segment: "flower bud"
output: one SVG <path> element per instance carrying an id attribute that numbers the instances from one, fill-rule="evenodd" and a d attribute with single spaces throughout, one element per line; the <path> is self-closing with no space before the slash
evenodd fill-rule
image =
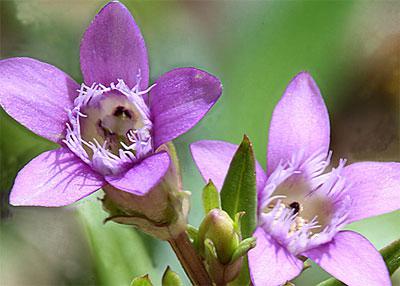
<path id="1" fill-rule="evenodd" d="M 178 162 L 174 146 L 169 142 L 168 147 L 164 145 L 160 147 L 158 151 L 167 151 L 171 159 L 171 164 L 166 174 L 159 184 L 150 190 L 146 195 L 142 196 L 135 195 L 115 188 L 110 185 L 104 186 L 105 196 L 103 199 L 103 207 L 111 215 L 107 220 L 111 220 L 118 223 L 125 224 L 134 225 L 143 231 L 162 240 L 167 240 L 175 237 L 185 231 L 187 223 L 187 217 L 189 209 L 189 199 L 190 193 L 182 191 Z"/>
<path id="2" fill-rule="evenodd" d="M 254 247 L 254 239 L 252 238 L 241 241 L 241 234 L 238 226 L 241 215 L 237 215 L 234 222 L 227 213 L 220 209 L 212 209 L 207 215 L 201 224 L 198 233 L 196 241 L 200 254 L 204 258 L 209 274 L 216 285 L 224 285 L 229 282 L 234 280 L 240 273 L 244 256 L 250 248 Z"/>
<path id="3" fill-rule="evenodd" d="M 235 230 L 234 226 L 234 222 L 225 211 L 218 209 L 212 209 L 205 218 L 200 226 L 198 238 L 200 243 L 199 248 L 201 253 L 205 255 L 205 246 L 203 242 L 208 239 L 212 242 L 216 252 L 219 261 L 223 264 L 229 263 L 234 252 L 238 246 L 240 241 L 239 234 Z"/>

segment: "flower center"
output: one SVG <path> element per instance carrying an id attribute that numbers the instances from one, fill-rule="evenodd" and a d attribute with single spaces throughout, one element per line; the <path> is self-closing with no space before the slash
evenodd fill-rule
<path id="1" fill-rule="evenodd" d="M 139 160 L 152 151 L 151 129 L 150 112 L 142 97 L 148 90 L 139 92 L 137 84 L 133 89 L 129 89 L 122 80 L 118 80 L 118 84 L 112 84 L 108 87 L 93 84 L 90 88 L 82 83 L 79 96 L 75 100 L 75 105 L 74 109 L 69 111 L 69 115 L 70 121 L 67 125 L 67 135 L 64 141 L 71 150 L 85 162 L 104 175 L 117 174 L 127 168 L 134 162 Z"/>
<path id="2" fill-rule="evenodd" d="M 112 94 L 106 94 L 97 102 L 93 104 L 89 104 L 81 109 L 81 112 L 87 116 L 85 117 L 80 117 L 80 127 L 82 139 L 88 142 L 92 142 L 96 141 L 112 153 L 118 155 L 120 149 L 124 148 L 123 144 L 127 146 L 132 144 L 128 137 L 129 133 L 146 128 L 144 115 L 140 113 L 136 107 L 123 94 L 110 93 Z M 93 150 L 87 146 L 83 146 L 91 158 L 93 155 Z"/>
<path id="3" fill-rule="evenodd" d="M 329 198 L 314 193 L 305 179 L 299 175 L 295 174 L 287 179 L 277 187 L 273 195 L 274 200 L 271 201 L 263 211 L 267 213 L 271 212 L 279 202 L 279 212 L 275 214 L 277 221 L 284 211 L 293 216 L 288 235 L 292 235 L 303 228 L 308 226 L 312 221 L 313 227 L 309 229 L 310 234 L 315 234 L 320 232 L 328 225 L 332 215 L 332 207 Z"/>
<path id="4" fill-rule="evenodd" d="M 261 226 L 278 241 L 296 255 L 317 245 L 330 241 L 335 233 L 344 225 L 351 203 L 350 199 L 346 194 L 346 187 L 345 180 L 340 174 L 345 164 L 344 160 L 340 161 L 339 167 L 327 173 L 324 172 L 330 161 L 330 155 L 317 153 L 308 158 L 304 158 L 296 153 L 291 161 L 279 166 L 270 176 L 260 197 L 259 221 Z"/>

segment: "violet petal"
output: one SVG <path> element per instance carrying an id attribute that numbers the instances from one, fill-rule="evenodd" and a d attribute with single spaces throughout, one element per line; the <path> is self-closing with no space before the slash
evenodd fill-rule
<path id="1" fill-rule="evenodd" d="M 170 163 L 170 158 L 167 152 L 159 152 L 148 157 L 139 163 L 135 165 L 125 173 L 120 175 L 112 176 L 105 176 L 106 181 L 116 188 L 137 195 L 144 195 L 159 183 L 162 179 L 166 173 L 169 167 Z"/>
<path id="2" fill-rule="evenodd" d="M 1 107 L 12 117 L 31 131 L 41 136 L 57 143 L 61 142 L 65 135 L 66 124 L 68 117 L 66 110 L 73 107 L 73 99 L 78 93 L 79 85 L 64 72 L 53 66 L 34 59 L 26 58 L 11 58 L 0 61 L 0 75 L 1 79 L 0 100 Z"/>
<path id="3" fill-rule="evenodd" d="M 249 251 L 248 255 L 249 261 L 249 266 L 251 279 L 254 286 L 273 286 L 282 285 L 300 274 L 304 263 L 289 252 L 270 236 L 260 227 L 258 227 L 253 236 L 257 239 L 255 248 Z"/>
<path id="4" fill-rule="evenodd" d="M 180 135 L 186 132 L 199 122 L 208 111 L 215 103 L 221 94 L 222 88 L 220 81 L 215 77 L 204 71 L 193 68 L 179 68 L 168 72 L 160 77 L 156 82 L 156 86 L 150 91 L 150 106 L 152 115 L 154 132 L 155 148 L 174 139 Z"/>
<path id="5" fill-rule="evenodd" d="M 201 174 L 206 182 L 211 179 L 219 191 L 222 189 L 222 186 L 232 159 L 238 147 L 237 145 L 223 141 L 203 140 L 191 144 L 190 147 L 193 158 Z M 265 173 L 260 164 L 256 160 L 256 170 L 257 190 L 259 191 L 265 186 L 266 177 Z"/>
<path id="6" fill-rule="evenodd" d="M 104 184 L 102 177 L 96 173 L 88 166 L 66 148 L 59 148 L 59 149 L 48 151 L 43 153 L 28 163 L 18 174 L 10 195 L 10 203 L 15 206 L 34 206 L 57 207 L 71 204 L 89 195 L 102 187 Z"/>
<path id="7" fill-rule="evenodd" d="M 400 163 L 384 162 L 361 162 L 352 164 L 344 168 L 343 175 L 350 186 L 347 192 L 350 196 L 352 201 L 352 206 L 349 214 L 348 221 L 351 222 L 397 210 L 400 208 Z"/>
<path id="8" fill-rule="evenodd" d="M 122 79 L 131 89 L 136 85 L 139 72 L 141 76 L 140 87 L 142 91 L 148 87 L 149 75 L 149 71 L 147 51 L 143 37 L 140 31 L 128 9 L 122 4 L 118 2 L 110 2 L 97 14 L 85 33 L 81 42 L 80 55 L 81 68 L 85 83 L 90 86 L 94 82 L 108 86 L 112 82 L 116 83 L 118 79 Z"/>
<path id="9" fill-rule="evenodd" d="M 269 132 L 267 156 L 267 174 L 270 174 L 278 165 L 281 160 L 284 162 L 290 161 L 293 155 L 298 153 L 302 150 L 304 153 L 304 159 L 318 151 L 327 152 L 329 147 L 330 135 L 330 128 L 328 112 L 318 87 L 315 82 L 309 74 L 305 72 L 301 72 L 290 82 L 283 95 L 273 111 Z"/>
<path id="10" fill-rule="evenodd" d="M 354 286 L 391 286 L 389 274 L 383 259 L 381 255 L 369 241 L 359 234 L 351 231 L 342 231 L 336 234 L 332 241 L 306 252 L 305 255 L 314 261 L 329 273 L 347 285 Z"/>

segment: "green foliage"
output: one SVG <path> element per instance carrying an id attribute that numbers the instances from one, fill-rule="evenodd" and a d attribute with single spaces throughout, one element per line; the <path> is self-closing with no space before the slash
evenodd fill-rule
<path id="1" fill-rule="evenodd" d="M 209 180 L 208 184 L 204 187 L 203 192 L 203 206 L 205 214 L 209 213 L 212 209 L 219 208 L 221 208 L 220 203 L 220 199 L 218 191 L 215 186 L 211 180 Z"/>
<path id="2" fill-rule="evenodd" d="M 247 136 L 245 135 L 242 142 L 239 147 L 234 156 L 231 163 L 221 191 L 221 198 L 222 208 L 234 219 L 242 222 L 240 226 L 243 239 L 251 236 L 255 228 L 256 224 L 257 201 L 256 186 L 255 161 L 252 144 Z M 248 285 L 250 280 L 248 269 L 247 255 L 243 260 L 242 270 L 241 271 L 238 278 L 229 285 Z M 246 212 L 240 221 L 240 212 Z"/>
<path id="3" fill-rule="evenodd" d="M 176 272 L 172 271 L 170 267 L 168 266 L 165 271 L 162 278 L 162 286 L 183 286 L 183 282 L 181 280 L 179 276 Z"/>
<path id="4" fill-rule="evenodd" d="M 146 275 L 134 278 L 131 283 L 130 286 L 153 286 L 153 285 L 148 275 L 146 273 Z"/>
<path id="5" fill-rule="evenodd" d="M 388 268 L 390 275 L 392 275 L 400 266 L 400 239 L 398 239 L 387 246 L 380 250 L 380 252 Z M 345 284 L 334 278 L 330 278 L 318 284 L 317 286 L 341 286 L 345 285 Z"/>
<path id="6" fill-rule="evenodd" d="M 93 263 L 96 270 L 96 285 L 126 285 L 132 278 L 132 276 L 137 276 L 147 272 L 154 277 L 156 273 L 152 261 L 142 238 L 134 228 L 129 226 L 123 226 L 113 223 L 102 223 L 107 216 L 105 212 L 101 210 L 101 203 L 94 197 L 79 205 L 79 215 L 91 248 L 92 258 Z"/>
<path id="7" fill-rule="evenodd" d="M 366 36 L 369 29 L 358 29 L 353 20 L 378 15 L 382 7 L 379 1 L 371 5 L 364 5 L 359 1 L 276 1 L 228 2 L 223 5 L 213 1 L 203 5 L 184 5 L 175 1 L 122 1 L 131 10 L 144 35 L 149 51 L 152 80 L 173 67 L 188 65 L 201 68 L 221 78 L 224 85 L 224 94 L 219 102 L 194 130 L 187 133 L 177 140 L 178 153 L 181 157 L 184 172 L 185 188 L 192 190 L 200 189 L 202 182 L 199 176 L 193 176 L 193 164 L 187 153 L 187 143 L 207 138 L 216 138 L 233 142 L 245 131 L 252 138 L 258 158 L 264 163 L 267 126 L 273 108 L 291 77 L 300 70 L 309 70 L 316 79 L 328 104 L 333 119 L 338 114 L 335 108 L 342 98 L 354 98 L 341 91 L 352 83 L 347 76 L 363 71 L 359 64 L 359 45 L 375 47 L 378 39 Z M 30 56 L 55 65 L 74 77 L 78 83 L 82 83 L 79 67 L 79 42 L 84 30 L 95 14 L 107 1 L 94 2 L 54 1 L 40 5 L 34 1 L 1 1 L 1 27 L 2 58 L 14 56 Z M 86 208 L 99 209 L 93 219 L 85 215 L 84 227 L 91 230 L 88 239 L 93 251 L 93 273 L 82 272 L 82 276 L 99 276 L 97 285 L 127 285 L 134 275 L 150 272 L 158 277 L 164 272 L 164 265 L 174 263 L 173 269 L 178 270 L 175 254 L 165 245 L 145 236 L 141 237 L 129 228 L 110 223 L 103 226 L 101 222 L 107 215 L 100 210 L 100 204 L 93 200 L 90 207 L 77 203 L 78 212 L 87 212 Z M 16 168 L 9 164 L 17 155 L 26 162 L 44 150 L 52 148 L 46 140 L 37 137 L 0 111 L 2 169 L 2 192 L 7 193 L 18 170 L 23 164 Z M 399 217 L 398 212 L 357 223 L 358 229 L 368 236 L 376 245 L 388 239 L 396 239 Z M 194 224 L 200 222 L 203 215 L 201 203 L 201 192 L 193 192 L 191 220 Z M 316 285 L 315 281 L 321 281 L 322 272 L 312 269 L 296 285 Z M 14 255 L 15 263 L 27 276 L 24 266 L 30 268 L 26 255 Z M 4 246 L 10 253 L 31 243 L 23 240 Z M 152 252 L 152 257 L 157 264 L 152 263 L 144 245 Z M 34 218 L 35 213 L 29 208 L 21 208 L 27 212 Z M 200 21 L 205 25 L 190 25 L 194 19 Z M 0 263 L 10 265 L 3 254 Z M 16 220 L 20 208 L 13 208 Z M 15 6 L 12 15 L 7 5 Z M 48 228 L 44 227 L 39 234 L 44 235 Z M 60 277 L 56 284 L 66 284 Z M 27 159 L 22 156 L 26 152 L 30 153 Z M 355 33 L 360 41 L 354 42 Z M 382 38 L 385 28 L 381 26 Z M 375 19 L 366 19 L 372 24 Z M 122 257 L 121 264 L 116 260 Z"/>
<path id="8" fill-rule="evenodd" d="M 245 135 L 242 142 L 239 147 L 234 156 L 231 163 L 221 191 L 221 197 L 222 209 L 228 213 L 231 217 L 233 219 L 238 212 L 244 211 L 246 215 L 242 218 L 241 229 L 243 238 L 251 237 L 256 225 L 256 211 L 257 203 L 256 186 L 255 161 L 252 144 L 247 136 Z"/>

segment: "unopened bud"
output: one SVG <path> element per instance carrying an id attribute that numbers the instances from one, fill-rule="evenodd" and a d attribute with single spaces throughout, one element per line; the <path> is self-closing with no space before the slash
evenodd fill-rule
<path id="1" fill-rule="evenodd" d="M 219 261 L 223 264 L 229 263 L 233 254 L 238 246 L 240 241 L 239 234 L 235 230 L 233 221 L 225 211 L 218 209 L 212 209 L 207 215 L 200 226 L 198 239 L 200 243 L 199 246 L 201 253 L 205 254 L 205 247 L 204 242 L 207 238 L 213 243 Z"/>
<path id="2" fill-rule="evenodd" d="M 200 252 L 206 263 L 209 274 L 216 285 L 224 285 L 229 282 L 234 280 L 239 274 L 241 270 L 244 255 L 246 255 L 249 249 L 255 246 L 255 239 L 251 238 L 241 241 L 240 227 L 238 227 L 239 222 L 242 213 L 237 215 L 234 222 L 226 212 L 220 209 L 212 209 L 207 215 L 201 224 L 198 233 L 196 244 Z"/>

